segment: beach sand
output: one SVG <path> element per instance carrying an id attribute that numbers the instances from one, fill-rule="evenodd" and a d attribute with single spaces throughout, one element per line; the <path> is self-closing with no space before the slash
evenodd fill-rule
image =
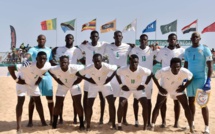
<path id="1" fill-rule="evenodd" d="M 30 97 L 26 96 L 25 101 L 23 108 L 22 121 L 22 127 L 23 133 L 42 134 L 55 134 L 64 133 L 62 134 L 72 133 L 77 134 L 75 133 L 104 134 L 119 134 L 124 133 L 129 134 L 134 133 L 138 134 L 141 133 L 152 134 L 161 133 L 165 134 L 180 133 L 180 134 L 185 133 L 189 133 L 189 131 L 183 129 L 187 124 L 183 109 L 181 106 L 181 112 L 179 122 L 180 128 L 174 128 L 173 126 L 174 122 L 173 101 L 170 97 L 168 97 L 167 108 L 167 118 L 166 120 L 167 124 L 167 128 L 160 128 L 159 126 L 161 123 L 161 118 L 159 114 L 156 124 L 155 131 L 153 132 L 149 130 L 145 131 L 142 131 L 142 127 L 143 122 L 142 118 L 141 113 L 142 108 L 140 106 L 139 113 L 139 127 L 134 127 L 133 101 L 133 96 L 130 96 L 127 116 L 127 120 L 129 124 L 128 126 L 122 126 L 124 131 L 111 130 L 109 125 L 107 123 L 109 118 L 108 113 L 107 100 L 106 103 L 104 118 L 104 124 L 99 126 L 100 108 L 100 102 L 97 95 L 97 98 L 94 105 L 92 119 L 92 130 L 88 132 L 84 131 L 79 131 L 78 125 L 73 124 L 73 113 L 72 100 L 70 95 L 68 91 L 64 104 L 64 109 L 63 113 L 64 123 L 63 125 L 58 125 L 58 128 L 54 130 L 51 129 L 51 126 L 42 127 L 39 118 L 38 113 L 34 110 L 33 122 L 34 126 L 30 128 L 26 127 L 28 120 L 28 106 L 29 98 Z M 16 134 L 16 123 L 15 108 L 17 101 L 16 91 L 15 86 L 15 81 L 10 77 L 0 77 L 0 90 L 2 91 L 0 95 L 0 133 L 5 134 Z M 215 112 L 214 114 L 215 109 L 215 105 L 212 104 L 215 102 L 215 95 L 213 89 L 210 97 L 210 101 L 208 105 L 210 112 L 210 128 L 211 134 L 215 134 Z M 195 130 L 197 134 L 201 134 L 204 129 L 204 122 L 201 113 L 200 107 L 196 104 L 195 126 Z M 48 124 L 49 122 L 49 115 L 46 98 L 41 96 L 45 115 Z M 152 100 L 152 104 L 153 110 L 156 99 L 157 93 L 157 89 L 154 84 Z M 215 80 L 213 77 L 211 84 L 214 89 L 215 86 Z M 54 91 L 56 91 L 57 84 L 54 81 Z M 118 98 L 116 101 L 116 110 L 118 107 Z"/>

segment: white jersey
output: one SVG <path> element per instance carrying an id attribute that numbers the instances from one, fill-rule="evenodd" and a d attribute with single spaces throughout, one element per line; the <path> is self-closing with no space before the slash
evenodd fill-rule
<path id="1" fill-rule="evenodd" d="M 158 62 L 162 62 L 162 68 L 165 67 L 170 66 L 170 62 L 172 58 L 176 57 L 182 59 L 184 56 L 185 49 L 183 48 L 176 48 L 172 50 L 168 49 L 170 48 L 165 47 L 165 48 L 160 49 L 160 51 L 159 51 L 157 56 L 156 59 Z"/>
<path id="2" fill-rule="evenodd" d="M 154 51 L 149 47 L 147 45 L 145 49 L 141 49 L 140 47 L 134 47 L 131 51 L 129 55 L 135 54 L 136 55 L 139 57 L 139 65 L 143 67 L 145 67 L 151 70 L 153 69 L 153 64 L 154 56 L 157 56 L 158 51 L 154 50 L 156 51 Z"/>
<path id="3" fill-rule="evenodd" d="M 25 80 L 26 84 L 31 86 L 35 86 L 35 84 L 39 77 L 41 76 L 51 68 L 51 64 L 48 62 L 47 61 L 41 69 L 40 69 L 36 66 L 36 62 L 33 62 L 33 63 L 26 67 L 25 67 L 21 65 L 17 65 L 18 72 L 19 70 L 21 74 L 21 78 Z"/>
<path id="4" fill-rule="evenodd" d="M 86 61 L 86 65 L 92 64 L 93 56 L 95 53 L 98 53 L 102 55 L 103 57 L 105 50 L 105 46 L 108 44 L 104 42 L 98 42 L 96 46 L 91 46 L 93 45 L 89 42 L 86 44 L 82 44 L 78 46 L 81 50 L 83 54 L 84 53 L 85 53 Z"/>
<path id="5" fill-rule="evenodd" d="M 58 47 L 56 51 L 55 59 L 56 59 L 59 64 L 60 59 L 59 58 L 63 55 L 69 56 L 69 63 L 72 64 L 77 64 L 77 61 L 83 57 L 82 53 L 80 49 L 75 47 L 69 48 L 65 47 L 67 46 L 61 46 L 63 47 Z"/>
<path id="6" fill-rule="evenodd" d="M 112 65 L 102 62 L 102 66 L 99 70 L 95 68 L 94 64 L 91 64 L 89 65 L 84 69 L 78 72 L 82 75 L 84 75 L 88 74 L 88 76 L 90 76 L 95 82 L 98 86 L 100 86 L 104 85 L 105 82 L 107 78 L 108 74 L 116 70 L 117 68 L 117 66 L 116 65 Z"/>
<path id="7" fill-rule="evenodd" d="M 122 66 L 120 67 L 128 65 L 127 64 L 127 59 L 131 49 L 130 45 L 123 43 L 119 46 L 114 45 L 116 44 L 111 44 L 107 45 L 107 47 L 105 49 L 105 55 L 107 55 L 109 60 L 109 63 L 115 65 Z"/>
<path id="8" fill-rule="evenodd" d="M 71 88 L 73 85 L 73 84 L 77 78 L 76 74 L 78 71 L 83 69 L 85 67 L 82 65 L 69 64 L 68 69 L 68 70 L 64 72 L 59 65 L 55 66 L 53 66 L 50 70 L 50 72 L 58 77 L 61 81 L 67 88 Z"/>
<path id="9" fill-rule="evenodd" d="M 139 87 L 138 86 L 142 84 L 142 85 L 146 83 L 142 83 L 142 79 L 145 77 L 150 75 L 151 74 L 151 70 L 148 69 L 138 65 L 137 70 L 133 72 L 130 70 L 129 66 L 125 66 L 118 69 L 117 71 L 117 75 L 119 75 L 122 79 L 122 84 L 128 86 L 129 89 L 131 90 L 135 90 Z"/>
<path id="10" fill-rule="evenodd" d="M 156 79 L 160 80 L 160 86 L 161 86 L 169 92 L 170 94 L 176 91 L 179 86 L 182 85 L 183 80 L 186 79 L 191 80 L 193 76 L 193 75 L 188 69 L 181 67 L 181 68 L 177 75 L 174 75 L 171 70 L 170 66 L 166 67 L 165 67 L 160 70 L 157 71 L 155 75 Z"/>

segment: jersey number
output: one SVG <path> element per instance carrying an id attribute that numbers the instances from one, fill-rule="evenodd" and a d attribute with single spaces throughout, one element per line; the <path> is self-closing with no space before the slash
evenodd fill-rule
<path id="1" fill-rule="evenodd" d="M 131 84 L 134 84 L 135 82 L 135 80 L 133 79 L 131 79 Z"/>
<path id="2" fill-rule="evenodd" d="M 142 56 L 142 61 L 146 61 L 146 56 Z"/>

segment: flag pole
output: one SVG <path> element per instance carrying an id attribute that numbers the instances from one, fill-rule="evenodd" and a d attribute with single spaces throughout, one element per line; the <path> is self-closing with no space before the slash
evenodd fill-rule
<path id="1" fill-rule="evenodd" d="M 155 32 L 155 40 L 157 40 L 157 19 L 156 19 Z"/>
<path id="2" fill-rule="evenodd" d="M 198 20 L 197 18 L 196 30 L 198 33 Z"/>
<path id="3" fill-rule="evenodd" d="M 78 40 L 77 35 L 77 17 L 75 20 L 75 31 L 76 41 L 75 39 L 76 45 L 78 45 L 77 42 L 77 38 Z"/>
<path id="4" fill-rule="evenodd" d="M 56 48 L 57 46 L 57 17 L 56 19 Z"/>
<path id="5" fill-rule="evenodd" d="M 135 39 L 134 44 L 136 44 L 137 34 L 137 18 L 134 20 L 136 20 L 135 33 Z"/>
<path id="6" fill-rule="evenodd" d="M 178 36 L 178 35 L 177 24 L 176 26 L 176 34 L 178 39 L 179 39 Z M 175 23 L 178 24 L 178 20 L 176 20 L 177 23 Z"/>

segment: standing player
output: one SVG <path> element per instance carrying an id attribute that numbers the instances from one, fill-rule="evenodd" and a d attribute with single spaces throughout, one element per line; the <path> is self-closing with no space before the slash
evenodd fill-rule
<path id="1" fill-rule="evenodd" d="M 69 56 L 69 63 L 72 64 L 77 64 L 79 60 L 83 58 L 83 56 L 81 50 L 76 47 L 73 46 L 74 38 L 75 37 L 71 34 L 67 34 L 65 38 L 66 45 L 64 46 L 59 47 L 55 47 L 52 51 L 53 56 L 57 63 L 58 65 L 59 63 L 60 58 L 62 55 L 66 55 Z M 77 122 L 77 113 L 75 107 L 74 100 L 73 102 L 74 114 L 74 118 L 73 120 L 76 125 Z M 61 112 L 62 111 L 60 115 L 60 123 L 63 123 L 63 119 L 62 115 L 63 111 L 63 106 L 62 104 L 62 108 Z"/>
<path id="2" fill-rule="evenodd" d="M 61 112 L 64 99 L 69 89 L 72 97 L 74 106 L 79 116 L 80 124 L 79 129 L 82 130 L 84 129 L 83 114 L 83 109 L 81 103 L 81 92 L 80 87 L 78 84 L 82 81 L 76 78 L 78 77 L 74 74 L 78 73 L 76 72 L 84 68 L 84 66 L 82 65 L 69 64 L 69 57 L 67 56 L 61 56 L 60 59 L 60 65 L 52 67 L 50 70 L 50 74 L 51 74 L 58 84 L 58 86 L 56 94 L 56 103 L 55 103 L 53 119 L 52 128 L 57 128 L 57 122 L 58 116 Z"/>
<path id="3" fill-rule="evenodd" d="M 195 99 L 196 91 L 197 89 L 201 89 L 205 91 L 210 90 L 211 88 L 210 84 L 212 72 L 213 72 L 212 60 L 212 56 L 211 52 L 209 48 L 199 43 L 201 39 L 200 35 L 198 32 L 194 32 L 191 37 L 192 45 L 192 46 L 186 49 L 185 54 L 185 62 L 184 67 L 189 69 L 193 74 L 193 80 L 189 86 L 187 88 L 187 94 L 189 98 L 189 106 L 193 115 L 193 124 L 194 126 L 195 107 Z M 210 133 L 209 128 L 209 111 L 207 106 L 202 108 L 202 113 L 205 125 L 205 133 Z M 208 69 L 207 73 L 206 71 L 206 65 Z"/>
<path id="4" fill-rule="evenodd" d="M 81 52 L 85 53 L 86 60 L 85 62 L 87 67 L 88 65 L 93 63 L 92 60 L 92 58 L 95 53 L 100 53 L 98 54 L 104 55 L 104 54 L 106 43 L 97 41 L 99 40 L 99 33 L 96 31 L 92 31 L 90 36 L 91 42 L 90 42 L 86 44 L 82 44 L 78 47 L 83 51 Z M 92 84 L 86 81 L 84 81 L 84 96 L 83 105 L 85 114 L 86 114 L 88 93 L 89 87 Z M 103 124 L 103 118 L 105 106 L 105 101 L 104 97 L 103 97 L 101 92 L 99 92 L 100 104 L 101 109 L 100 124 Z M 87 77 L 89 76 L 87 75 L 86 75 Z"/>
<path id="5" fill-rule="evenodd" d="M 154 56 L 156 56 L 158 52 L 157 50 L 153 51 L 148 45 L 148 36 L 146 34 L 142 34 L 140 37 L 140 47 L 135 47 L 131 50 L 130 55 L 135 54 L 139 57 L 139 65 L 146 68 L 151 69 L 149 70 L 153 71 L 153 66 Z M 147 87 L 144 88 L 147 99 L 148 107 L 147 106 L 148 112 L 148 124 L 146 124 L 150 127 L 151 126 L 150 122 L 151 112 L 151 106 L 152 108 L 151 100 L 152 90 L 153 84 L 152 86 L 152 81 L 150 81 Z M 134 108 L 135 122 L 135 126 L 138 127 L 138 111 L 139 107 L 138 105 L 138 101 L 135 97 L 134 99 L 133 108 Z M 143 80 L 144 83 L 147 77 L 144 77 Z"/>
<path id="6" fill-rule="evenodd" d="M 94 54 L 93 59 L 93 64 L 88 65 L 85 69 L 78 72 L 77 75 L 82 78 L 90 82 L 91 83 L 89 87 L 88 93 L 87 110 L 86 114 L 87 126 L 87 130 L 89 130 L 90 129 L 91 119 L 93 113 L 92 109 L 94 102 L 95 99 L 97 95 L 97 92 L 100 91 L 104 97 L 106 97 L 107 100 L 109 105 L 109 110 L 112 126 L 113 130 L 116 126 L 115 125 L 115 109 L 113 95 L 113 91 L 109 82 L 113 77 L 117 68 L 117 66 L 115 65 L 110 65 L 106 63 L 102 62 L 102 55 L 100 54 Z M 84 76 L 84 75 L 88 74 L 91 78 L 88 78 Z M 110 73 L 113 72 L 113 74 L 109 77 L 107 77 L 109 73 Z"/>
<path id="7" fill-rule="evenodd" d="M 36 108 L 39 114 L 41 121 L 42 125 L 45 126 L 47 125 L 45 121 L 44 116 L 42 104 L 40 98 L 41 93 L 40 92 L 38 85 L 42 79 L 44 73 L 51 67 L 50 63 L 46 62 L 47 59 L 46 54 L 45 52 L 39 52 L 37 56 L 37 62 L 32 63 L 31 65 L 25 66 L 19 65 L 13 66 L 9 66 L 8 69 L 12 77 L 16 82 L 17 83 L 16 85 L 17 95 L 18 101 L 16 107 L 16 113 L 17 129 L 17 133 L 21 133 L 21 118 L 22 114 L 23 104 L 25 100 L 25 94 L 27 93 L 34 101 L 36 105 Z M 19 75 L 18 78 L 15 74 L 15 72 L 18 68 Z"/>
<path id="8" fill-rule="evenodd" d="M 132 54 L 129 59 L 130 61 L 130 65 L 128 66 L 121 67 L 121 68 L 117 70 L 117 79 L 122 89 L 120 94 L 118 112 L 117 111 L 118 119 L 118 129 L 120 130 L 122 129 L 121 125 L 122 117 L 124 113 L 125 108 L 124 110 L 125 103 L 127 103 L 127 100 L 132 93 L 133 93 L 134 98 L 136 98 L 141 103 L 143 110 L 142 109 L 142 114 L 144 122 L 143 130 L 146 130 L 147 125 L 148 121 L 148 109 L 147 111 L 148 105 L 147 100 L 145 92 L 145 89 L 151 78 L 151 71 L 148 69 L 138 65 L 139 61 L 138 55 Z M 146 77 L 148 78 L 143 82 L 143 78 Z M 123 82 L 120 80 L 123 79 Z"/>
<path id="9" fill-rule="evenodd" d="M 114 37 L 113 37 L 115 41 L 114 44 L 107 45 L 105 49 L 105 54 L 108 56 L 109 64 L 116 65 L 121 67 L 123 66 L 127 66 L 127 62 L 128 56 L 130 52 L 131 48 L 128 44 L 122 43 L 123 36 L 121 31 L 115 31 L 114 33 Z M 114 97 L 114 102 L 116 99 L 116 97 L 119 97 L 121 89 L 117 80 L 116 81 L 116 77 L 114 77 L 111 82 L 111 85 L 113 89 Z M 123 124 L 128 125 L 126 118 L 127 111 L 128 105 L 128 103 L 125 103 L 124 109 L 125 108 L 123 116 Z"/>
<path id="10" fill-rule="evenodd" d="M 158 116 L 159 110 L 165 101 L 168 93 L 170 94 L 171 98 L 176 99 L 179 101 L 184 109 L 186 117 L 190 127 L 190 132 L 194 132 L 192 127 L 192 114 L 189 108 L 188 104 L 187 97 L 184 91 L 186 87 L 190 84 L 193 76 L 191 72 L 188 70 L 180 66 L 182 65 L 180 58 L 172 58 L 170 62 L 170 66 L 162 68 L 161 70 L 158 70 L 153 78 L 154 81 L 156 85 L 159 90 L 158 96 L 157 97 L 157 101 L 155 107 L 153 111 L 152 120 L 152 129 L 154 129 L 157 116 Z M 187 81 L 185 85 L 182 84 L 184 79 L 187 79 Z M 158 80 L 160 79 L 160 85 L 158 81 Z"/>
<path id="11" fill-rule="evenodd" d="M 175 57 L 177 57 L 181 59 L 183 58 L 184 52 L 185 50 L 182 48 L 178 48 L 176 47 L 177 43 L 177 35 L 173 33 L 168 36 L 168 41 L 169 45 L 168 46 L 161 49 L 160 50 L 156 58 L 156 62 L 157 61 L 162 63 L 162 68 L 170 65 L 170 60 Z M 174 99 L 174 104 L 175 120 L 174 127 L 178 128 L 178 121 L 180 113 L 180 106 L 179 102 L 176 97 L 176 99 Z M 162 123 L 161 127 L 164 128 L 166 125 L 166 108 L 167 110 L 166 101 L 167 101 L 166 99 L 162 106 L 160 110 L 161 110 Z"/>
<path id="12" fill-rule="evenodd" d="M 52 99 L 53 93 L 52 78 L 48 72 L 46 72 L 42 80 L 39 85 L 40 90 L 42 95 L 47 97 L 46 98 L 48 103 L 48 105 L 50 117 L 50 125 L 52 122 L 53 104 L 53 97 Z M 25 60 L 33 59 L 32 60 L 33 62 L 36 61 L 36 57 L 38 53 L 38 52 L 43 51 L 47 54 L 47 61 L 49 61 L 52 65 L 54 64 L 52 59 L 51 50 L 50 48 L 45 46 L 46 41 L 46 37 L 43 35 L 39 35 L 37 39 L 38 45 L 38 46 L 33 47 L 28 50 Z M 27 126 L 29 127 L 33 126 L 32 118 L 33 116 L 34 107 L 34 103 L 33 99 L 30 99 L 29 106 L 29 121 Z"/>

